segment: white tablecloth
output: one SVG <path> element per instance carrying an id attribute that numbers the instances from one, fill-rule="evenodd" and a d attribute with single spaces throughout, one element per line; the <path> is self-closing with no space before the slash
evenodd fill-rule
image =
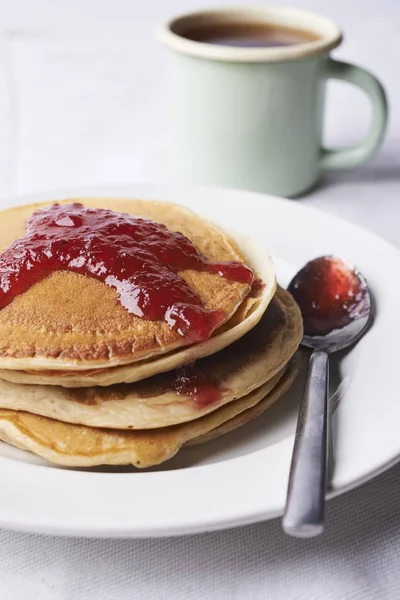
<path id="1" fill-rule="evenodd" d="M 137 1 L 81 0 L 17 0 L 0 2 L 0 204 L 6 204 L 12 195 L 87 184 L 126 183 L 169 178 L 166 159 L 168 142 L 165 97 L 165 52 L 152 39 L 153 26 L 166 15 L 201 4 L 200 0 Z M 296 541 L 283 537 L 278 521 L 223 532 L 176 539 L 141 541 L 108 541 L 60 539 L 0 531 L 0 600 L 182 599 L 339 600 L 398 599 L 400 595 L 400 519 L 398 507 L 400 467 L 396 467 L 366 485 L 328 504 L 326 532 L 322 538 L 310 541 Z M 356 62 L 376 72 L 387 87 L 392 111 L 388 135 L 380 154 L 365 167 L 348 172 L 328 174 L 323 185 L 303 201 L 366 226 L 400 245 L 400 87 L 398 82 L 400 6 L 397 0 L 346 1 L 308 0 L 307 7 L 325 12 L 341 23 L 347 34 L 345 43 L 334 55 Z M 333 145 L 349 144 L 364 134 L 369 118 L 369 104 L 359 92 L 335 83 L 329 93 L 326 138 Z M 301 0 L 290 2 L 301 7 Z"/>

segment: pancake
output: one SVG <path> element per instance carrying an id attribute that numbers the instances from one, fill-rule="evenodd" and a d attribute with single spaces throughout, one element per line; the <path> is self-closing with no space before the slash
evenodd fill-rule
<path id="1" fill-rule="evenodd" d="M 96 279 L 68 271 L 56 271 L 18 296 L 0 312 L 0 368 L 16 370 L 48 370 L 75 371 L 93 369 L 105 369 L 148 359 L 176 350 L 190 344 L 189 340 L 170 328 L 165 322 L 141 319 L 127 311 L 118 301 L 117 291 Z M 207 259 L 214 261 L 246 261 L 236 244 L 218 228 L 184 208 L 175 204 L 152 201 L 99 199 L 72 199 L 61 203 L 81 202 L 87 207 L 109 208 L 164 223 L 169 229 L 183 233 Z M 225 321 L 229 320 L 242 303 L 242 313 L 263 313 L 275 290 L 276 283 L 272 264 L 265 252 L 253 249 L 247 241 L 255 262 L 251 266 L 261 274 L 265 284 L 260 297 L 243 304 L 250 291 L 249 285 L 227 280 L 217 274 L 188 270 L 178 273 L 199 296 L 204 308 L 222 310 L 225 314 Z M 51 203 L 13 208 L 0 213 L 0 235 L 1 251 L 24 234 L 25 221 L 35 211 Z M 244 326 L 241 321 L 233 333 L 233 326 L 224 333 L 230 333 L 223 342 L 215 343 L 213 338 L 200 343 L 202 356 L 218 350 L 244 334 L 256 322 L 255 318 Z"/>
<path id="2" fill-rule="evenodd" d="M 235 235 L 235 242 L 243 249 L 250 265 L 263 282 L 268 282 L 258 293 L 249 295 L 241 304 L 230 320 L 217 330 L 216 334 L 206 341 L 147 360 L 138 361 L 131 364 L 105 369 L 94 369 L 83 371 L 57 370 L 23 371 L 0 368 L 0 378 L 4 380 L 16 383 L 70 387 L 78 387 L 109 386 L 120 383 L 130 383 L 142 380 L 157 374 L 169 371 L 204 357 L 215 353 L 228 346 L 252 329 L 260 320 L 271 300 L 276 289 L 276 281 L 271 260 L 262 247 L 243 236 Z M 3 363 L 0 356 L 0 367 Z"/>
<path id="3" fill-rule="evenodd" d="M 82 424 L 89 426 L 122 429 L 151 429 L 173 425 L 199 418 L 227 403 L 246 395 L 271 379 L 283 368 L 297 349 L 302 337 L 302 321 L 300 312 L 290 293 L 280 287 L 260 321 L 248 334 L 220 352 L 200 360 L 193 366 L 173 372 L 166 373 L 135 383 L 93 388 L 69 389 L 58 386 L 23 385 L 0 381 L 0 407 L 33 413 L 71 423 Z M 198 398 L 179 389 L 180 382 L 190 382 L 190 377 L 200 379 Z M 205 381 L 205 392 L 201 393 L 201 383 Z"/>
<path id="4" fill-rule="evenodd" d="M 56 464 L 74 467 L 90 467 L 98 465 L 133 465 L 140 468 L 148 467 L 159 464 L 173 457 L 183 445 L 196 439 L 201 442 L 206 434 L 214 430 L 215 436 L 225 433 L 247 422 L 273 404 L 287 391 L 300 370 L 303 360 L 303 353 L 297 352 L 283 374 L 271 390 L 273 382 L 269 382 L 242 398 L 226 405 L 204 417 L 188 423 L 166 428 L 144 431 L 121 431 L 91 428 L 80 425 L 74 425 L 23 412 L 0 409 L 0 439 L 23 450 L 28 450 Z"/>

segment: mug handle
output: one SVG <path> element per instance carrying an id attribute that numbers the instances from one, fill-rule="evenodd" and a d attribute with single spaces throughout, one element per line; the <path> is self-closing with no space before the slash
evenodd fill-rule
<path id="1" fill-rule="evenodd" d="M 359 87 L 370 97 L 373 109 L 372 124 L 369 132 L 365 139 L 359 144 L 348 148 L 336 150 L 321 149 L 321 158 L 322 168 L 331 169 L 347 168 L 356 166 L 362 164 L 372 156 L 381 144 L 386 129 L 388 114 L 388 108 L 386 95 L 384 89 L 378 80 L 370 73 L 362 68 L 343 62 L 329 58 L 327 61 L 325 77 L 343 80 L 353 84 Z"/>

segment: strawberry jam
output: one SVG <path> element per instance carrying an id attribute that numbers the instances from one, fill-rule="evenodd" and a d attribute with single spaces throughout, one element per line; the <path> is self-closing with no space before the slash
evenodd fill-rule
<path id="1" fill-rule="evenodd" d="M 86 208 L 77 202 L 69 205 L 55 205 L 35 212 L 27 221 L 26 234 L 11 244 L 0 256 L 0 309 L 54 271 L 67 270 L 100 280 L 117 290 L 120 303 L 130 313 L 143 319 L 164 321 L 181 335 L 193 341 L 206 340 L 225 319 L 225 314 L 219 310 L 207 310 L 201 306 L 201 299 L 179 274 L 182 270 L 189 269 L 217 274 L 225 279 L 251 285 L 253 280 L 252 271 L 244 264 L 237 262 L 209 262 L 182 233 L 170 231 L 165 225 L 153 221 L 104 209 Z"/>
<path id="2" fill-rule="evenodd" d="M 221 391 L 214 381 L 208 377 L 204 371 L 194 365 L 188 365 L 175 370 L 173 380 L 170 388 L 180 395 L 192 396 L 197 406 L 203 408 L 216 403 L 221 399 Z"/>
<path id="3" fill-rule="evenodd" d="M 299 306 L 302 314 L 304 326 L 304 333 L 309 336 L 323 336 L 334 330 L 340 329 L 368 313 L 370 303 L 367 282 L 353 266 L 338 258 L 326 256 L 308 262 L 297 274 L 291 282 L 288 288 Z"/>

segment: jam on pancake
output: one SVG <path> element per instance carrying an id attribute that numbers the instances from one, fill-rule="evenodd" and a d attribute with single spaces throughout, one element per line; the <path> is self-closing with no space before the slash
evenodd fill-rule
<path id="1" fill-rule="evenodd" d="M 200 368 L 194 365 L 186 365 L 176 370 L 174 376 L 171 387 L 177 394 L 191 396 L 199 407 L 204 408 L 219 401 L 222 396 L 221 390 L 211 378 Z"/>
<path id="2" fill-rule="evenodd" d="M 199 341 L 209 338 L 213 332 L 225 319 L 225 313 L 220 310 L 207 310 L 201 304 L 201 299 L 178 273 L 187 269 L 216 274 L 226 279 L 251 286 L 254 277 L 251 269 L 239 262 L 212 262 L 207 260 L 183 234 L 169 230 L 165 225 L 146 219 L 105 209 L 87 208 L 77 202 L 69 205 L 54 205 L 35 212 L 27 221 L 26 234 L 11 244 L 0 256 L 0 310 L 16 297 L 53 272 L 66 270 L 98 279 L 117 290 L 120 304 L 130 313 L 145 320 L 164 321 L 182 336 L 194 341 Z"/>

